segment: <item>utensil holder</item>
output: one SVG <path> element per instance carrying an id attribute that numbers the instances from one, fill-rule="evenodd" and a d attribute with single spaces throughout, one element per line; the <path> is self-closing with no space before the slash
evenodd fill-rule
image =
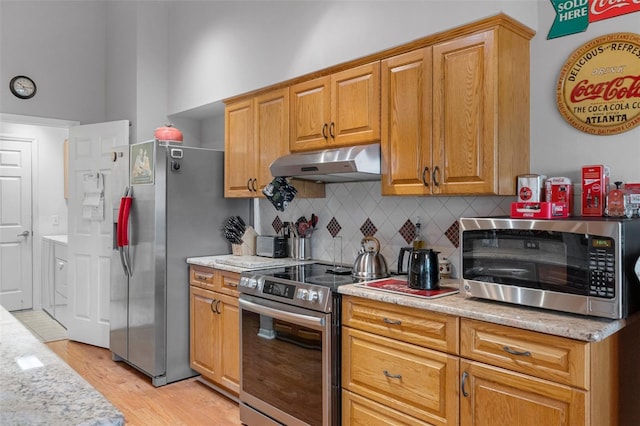
<path id="1" fill-rule="evenodd" d="M 290 239 L 291 245 L 290 249 L 291 253 L 291 258 L 299 260 L 311 260 L 311 237 L 294 237 Z"/>
<path id="2" fill-rule="evenodd" d="M 256 241 L 257 233 L 250 225 L 245 231 L 242 237 L 243 243 L 241 244 L 232 244 L 232 254 L 238 256 L 244 255 L 248 255 L 252 256 L 256 255 Z"/>

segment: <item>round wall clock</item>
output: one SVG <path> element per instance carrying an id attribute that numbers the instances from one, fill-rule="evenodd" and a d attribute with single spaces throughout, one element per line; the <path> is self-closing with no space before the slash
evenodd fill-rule
<path id="1" fill-rule="evenodd" d="M 13 94 L 17 97 L 21 99 L 27 99 L 32 98 L 35 94 L 37 89 L 35 82 L 31 78 L 24 76 L 16 76 L 11 79 L 10 84 L 10 89 Z"/>

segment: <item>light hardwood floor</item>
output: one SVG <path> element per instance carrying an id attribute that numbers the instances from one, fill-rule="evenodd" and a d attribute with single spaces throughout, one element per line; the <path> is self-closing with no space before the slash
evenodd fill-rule
<path id="1" fill-rule="evenodd" d="M 67 340 L 61 340 L 47 343 L 48 347 L 57 354 L 102 394 L 124 414 L 127 426 L 166 425 L 214 425 L 218 426 L 240 425 L 238 405 L 233 401 L 219 394 L 193 378 L 173 383 L 157 388 L 152 385 L 150 379 L 125 363 L 112 361 L 110 350 Z"/>

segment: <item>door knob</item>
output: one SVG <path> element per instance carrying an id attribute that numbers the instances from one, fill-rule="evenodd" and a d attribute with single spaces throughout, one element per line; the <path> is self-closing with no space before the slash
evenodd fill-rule
<path id="1" fill-rule="evenodd" d="M 19 234 L 17 234 L 17 236 L 21 236 L 26 237 L 30 235 L 30 232 L 29 231 L 25 231 Z"/>

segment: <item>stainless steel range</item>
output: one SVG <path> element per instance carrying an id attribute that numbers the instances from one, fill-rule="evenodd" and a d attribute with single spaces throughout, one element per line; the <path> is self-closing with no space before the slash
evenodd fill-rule
<path id="1" fill-rule="evenodd" d="M 240 389 L 240 421 L 248 425 L 282 424 L 291 425 L 340 425 L 340 296 L 337 291 L 338 286 L 353 283 L 351 275 L 338 275 L 330 272 L 331 265 L 315 263 L 309 264 L 242 272 L 239 285 L 240 333 L 241 346 Z"/>

